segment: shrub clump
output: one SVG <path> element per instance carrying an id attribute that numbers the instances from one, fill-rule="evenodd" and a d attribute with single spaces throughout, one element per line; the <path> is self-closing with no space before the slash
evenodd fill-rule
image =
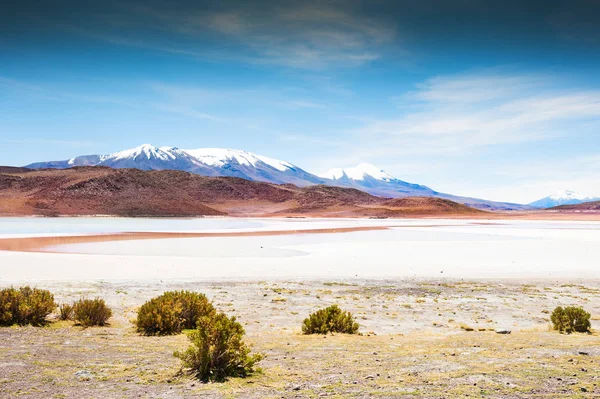
<path id="1" fill-rule="evenodd" d="M 13 324 L 40 326 L 47 323 L 46 318 L 56 307 L 53 294 L 47 290 L 33 288 L 26 286 L 18 289 L 12 288 L 4 289 L 0 291 L 0 325 L 5 326 L 15 325 Z"/>
<path id="2" fill-rule="evenodd" d="M 553 328 L 562 333 L 570 334 L 574 332 L 579 332 L 583 333 L 590 332 L 591 326 L 590 317 L 592 316 L 581 307 L 569 306 L 564 308 L 560 306 L 555 308 L 551 316 L 551 320 L 553 324 Z"/>
<path id="3" fill-rule="evenodd" d="M 85 327 L 98 326 L 104 326 L 112 315 L 112 310 L 108 307 L 103 299 L 96 298 L 94 299 L 81 299 L 73 303 L 73 320 Z"/>
<path id="4" fill-rule="evenodd" d="M 187 333 L 192 344 L 185 352 L 175 352 L 173 355 L 181 359 L 184 367 L 189 369 L 197 378 L 203 381 L 222 381 L 229 377 L 245 377 L 254 372 L 254 365 L 264 357 L 259 354 L 250 354 L 250 348 L 244 343 L 243 338 L 245 332 L 241 324 L 233 317 L 229 317 L 223 313 L 217 313 L 201 317 L 198 321 L 197 328 Z"/>
<path id="5" fill-rule="evenodd" d="M 59 319 L 64 321 L 69 320 L 73 320 L 74 314 L 74 306 L 70 304 L 64 303 L 59 306 Z"/>
<path id="6" fill-rule="evenodd" d="M 333 305 L 326 308 L 318 310 L 303 321 L 302 330 L 303 334 L 315 334 L 342 333 L 353 334 L 358 333 L 359 325 L 354 319 L 351 313 L 340 309 L 337 305 Z"/>
<path id="7" fill-rule="evenodd" d="M 178 334 L 184 329 L 195 329 L 200 319 L 205 316 L 213 315 L 216 312 L 213 306 L 204 294 L 196 293 L 188 291 L 169 291 L 157 297 L 153 298 L 142 305 L 138 312 L 136 323 L 138 332 L 148 335 L 167 335 Z"/>

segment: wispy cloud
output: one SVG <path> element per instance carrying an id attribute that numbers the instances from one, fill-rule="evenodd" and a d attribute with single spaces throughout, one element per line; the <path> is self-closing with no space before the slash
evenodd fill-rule
<path id="1" fill-rule="evenodd" d="M 543 161 L 537 161 L 521 162 L 517 164 L 505 164 L 495 172 L 505 183 L 498 184 L 498 181 L 490 180 L 487 184 L 464 191 L 466 195 L 470 195 L 501 200 L 508 200 L 523 203 L 529 203 L 563 190 L 568 189 L 577 191 L 584 195 L 595 197 L 600 196 L 600 181 L 597 177 L 600 173 L 600 154 L 594 154 L 583 156 L 566 156 Z"/>
<path id="2" fill-rule="evenodd" d="M 159 104 L 155 107 L 162 111 L 176 114 L 192 118 L 199 119 L 214 121 L 223 121 L 223 119 L 207 113 L 199 111 L 191 107 L 183 105 L 177 105 Z"/>
<path id="3" fill-rule="evenodd" d="M 430 154 L 462 154 L 478 147 L 545 140 L 576 134 L 578 126 L 584 123 L 596 123 L 600 117 L 600 90 L 569 89 L 557 90 L 553 89 L 549 79 L 537 76 L 523 76 L 476 74 L 435 78 L 418 85 L 416 90 L 400 98 L 399 114 L 397 118 L 374 120 L 350 132 L 357 140 L 369 143 L 369 147 L 390 156 L 415 153 Z"/>
<path id="4" fill-rule="evenodd" d="M 0 142 L 11 144 L 41 145 L 58 145 L 67 146 L 73 148 L 80 148 L 91 147 L 96 143 L 92 141 L 80 140 L 67 140 L 45 139 L 0 139 Z M 11 133 L 7 131 L 5 134 L 9 135 Z M 23 135 L 20 132 L 19 135 Z"/>
<path id="5" fill-rule="evenodd" d="M 121 106 L 136 107 L 140 104 L 137 102 L 126 100 L 120 97 L 99 95 L 74 93 L 68 90 L 58 89 L 14 79 L 0 76 L 0 88 L 4 87 L 6 90 L 10 90 L 21 95 L 38 98 L 51 101 L 82 101 L 92 103 L 100 103 L 111 104 Z"/>
<path id="6" fill-rule="evenodd" d="M 300 95 L 290 88 L 290 94 L 283 89 L 274 89 L 266 87 L 238 88 L 225 88 L 217 89 L 200 86 L 186 86 L 156 82 L 152 82 L 147 85 L 157 94 L 164 99 L 163 103 L 156 105 L 163 111 L 178 113 L 192 117 L 224 121 L 224 118 L 216 116 L 207 110 L 215 108 L 230 107 L 234 106 L 241 111 L 253 107 L 260 107 L 261 105 L 270 109 L 277 108 L 289 110 L 322 110 L 327 108 L 327 104 L 317 101 L 306 95 L 304 91 L 300 91 Z"/>
<path id="7" fill-rule="evenodd" d="M 358 66 L 380 58 L 386 46 L 394 46 L 394 54 L 408 54 L 406 50 L 397 44 L 395 26 L 391 19 L 367 17 L 353 2 L 332 1 L 326 2 L 311 1 L 307 2 L 267 2 L 259 6 L 241 3 L 233 7 L 215 5 L 211 6 L 177 7 L 162 6 L 158 4 L 124 4 L 132 18 L 120 21 L 117 27 L 108 14 L 104 17 L 106 21 L 100 26 L 66 27 L 74 32 L 119 45 L 149 49 L 166 53 L 205 59 L 216 58 L 233 60 L 256 64 L 271 64 L 296 68 L 318 69 L 333 65 L 339 67 Z M 152 28 L 158 34 L 138 36 L 136 28 L 140 25 Z"/>
<path id="8" fill-rule="evenodd" d="M 289 100 L 282 104 L 285 107 L 295 109 L 321 109 L 325 108 L 325 105 L 323 104 L 312 101 L 306 100 Z"/>

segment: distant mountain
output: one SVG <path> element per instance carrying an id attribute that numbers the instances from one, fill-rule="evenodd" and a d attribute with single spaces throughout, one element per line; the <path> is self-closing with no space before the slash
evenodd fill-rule
<path id="1" fill-rule="evenodd" d="M 417 195 L 435 197 L 440 194 L 426 186 L 406 182 L 393 177 L 382 170 L 371 164 L 365 163 L 361 163 L 355 167 L 345 168 L 336 168 L 330 170 L 324 174 L 320 175 L 321 178 L 328 180 L 331 184 L 344 187 L 351 187 L 363 190 L 375 195 L 395 197 L 404 196 L 413 196 Z"/>
<path id="2" fill-rule="evenodd" d="M 27 170 L 9 169 L 0 174 L 0 215 L 40 215 L 49 216 L 72 215 L 165 216 L 214 216 L 221 215 L 244 216 L 310 216 L 333 217 L 411 217 L 432 216 L 445 217 L 460 216 L 487 217 L 484 212 L 445 200 L 429 197 L 393 199 L 378 197 L 356 189 L 318 185 L 299 187 L 289 184 L 283 185 L 252 181 L 234 177 L 209 177 L 175 170 L 145 171 L 137 169 L 118 169 L 106 167 L 75 167 L 64 169 Z"/>
<path id="3" fill-rule="evenodd" d="M 567 205 L 562 205 L 555 207 L 549 209 L 555 211 L 567 211 L 578 212 L 596 212 L 600 211 L 600 201 L 593 201 L 587 202 L 577 204 Z"/>
<path id="4" fill-rule="evenodd" d="M 529 205 L 533 207 L 544 208 L 550 208 L 563 205 L 573 205 L 580 204 L 588 202 L 596 201 L 600 201 L 600 197 L 594 197 L 586 196 L 574 191 L 570 190 L 565 190 L 531 203 Z"/>
<path id="5" fill-rule="evenodd" d="M 511 203 L 498 202 L 459 196 L 438 192 L 426 186 L 407 182 L 396 178 L 390 175 L 383 170 L 371 164 L 366 163 L 362 163 L 354 167 L 346 168 L 334 168 L 319 176 L 330 184 L 342 187 L 350 187 L 365 191 L 371 194 L 380 196 L 397 198 L 402 197 L 415 197 L 415 196 L 440 198 L 449 200 L 479 209 L 488 210 L 518 210 L 529 209 L 529 206 Z"/>
<path id="6" fill-rule="evenodd" d="M 333 169 L 321 176 L 310 173 L 291 163 L 239 150 L 215 148 L 181 149 L 174 147 L 163 147 L 159 148 L 149 144 L 145 144 L 135 148 L 105 155 L 86 155 L 60 161 L 38 162 L 25 166 L 29 168 L 40 169 L 46 168 L 63 169 L 79 166 L 105 166 L 113 168 L 134 168 L 142 170 L 178 170 L 206 176 L 222 176 L 237 177 L 249 180 L 279 184 L 293 184 L 300 187 L 322 184 L 339 187 L 354 188 L 374 195 L 393 198 L 415 196 L 444 198 L 481 209 L 496 210 L 524 209 L 528 207 L 518 204 L 502 203 L 452 195 L 438 192 L 426 186 L 406 182 L 390 175 L 373 165 L 364 163 L 352 168 L 340 169 Z"/>
<path id="7" fill-rule="evenodd" d="M 259 181 L 282 184 L 291 183 L 300 186 L 325 183 L 323 180 L 289 163 L 250 153 L 245 151 L 214 148 L 205 148 L 189 150 L 182 150 L 175 147 L 163 147 L 159 148 L 149 144 L 144 144 L 135 148 L 106 155 L 85 155 L 61 161 L 39 162 L 28 165 L 25 167 L 37 169 L 47 168 L 62 169 L 78 166 L 105 166 L 113 168 L 134 168 L 142 170 L 179 170 L 207 176 L 223 176 L 238 177 L 254 181 Z"/>

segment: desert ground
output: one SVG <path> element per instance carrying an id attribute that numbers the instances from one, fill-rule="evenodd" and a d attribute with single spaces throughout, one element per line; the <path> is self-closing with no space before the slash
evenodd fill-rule
<path id="1" fill-rule="evenodd" d="M 113 235 L 119 233 L 232 233 L 228 236 L 208 236 L 51 243 L 32 252 L 0 250 L 0 287 L 29 285 L 52 290 L 58 303 L 102 296 L 115 311 L 108 327 L 83 328 L 70 322 L 54 321 L 46 327 L 0 327 L 0 397 L 5 398 L 302 398 L 321 397 L 344 398 L 444 398 L 467 397 L 508 398 L 584 398 L 600 396 L 600 279 L 596 271 L 600 250 L 600 223 L 590 222 L 411 220 L 181 219 L 21 218 L 0 220 L 0 239 Z M 259 372 L 249 378 L 204 384 L 181 372 L 179 360 L 171 354 L 188 346 L 186 336 L 140 337 L 132 323 L 138 307 L 148 299 L 175 288 L 204 292 L 217 308 L 237 317 L 247 331 L 246 341 L 265 356 Z M 354 313 L 360 325 L 360 335 L 302 336 L 301 321 L 311 312 L 334 303 Z M 558 305 L 581 305 L 592 314 L 593 334 L 562 335 L 550 329 L 549 314 Z M 320 233 L 302 234 L 315 229 L 327 230 Z M 512 334 L 498 334 L 496 330 L 510 330 Z"/>

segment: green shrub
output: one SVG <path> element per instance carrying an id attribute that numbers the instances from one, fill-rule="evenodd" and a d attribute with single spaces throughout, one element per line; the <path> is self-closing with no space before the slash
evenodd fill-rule
<path id="1" fill-rule="evenodd" d="M 262 354 L 250 354 L 250 350 L 242 340 L 245 332 L 241 324 L 236 321 L 235 317 L 228 318 L 224 313 L 217 313 L 199 318 L 196 330 L 188 331 L 188 337 L 192 344 L 185 352 L 174 352 L 174 356 L 181 359 L 184 367 L 189 369 L 199 379 L 203 381 L 222 381 L 229 377 L 246 377 L 254 371 L 254 365 L 262 359 Z"/>
<path id="2" fill-rule="evenodd" d="M 26 286 L 18 289 L 12 288 L 4 289 L 0 291 L 0 325 L 6 326 L 15 324 L 24 325 L 30 324 L 34 326 L 40 326 L 47 323 L 46 318 L 56 307 L 52 293 L 47 290 L 33 288 Z"/>
<path id="3" fill-rule="evenodd" d="M 16 324 L 16 313 L 18 309 L 19 300 L 20 298 L 19 291 L 13 288 L 8 288 L 0 291 L 0 325 L 5 326 Z"/>
<path id="4" fill-rule="evenodd" d="M 109 318 L 112 316 L 112 312 L 103 299 L 97 298 L 93 299 L 81 299 L 73 303 L 73 318 L 76 322 L 85 327 L 98 326 L 104 326 Z"/>
<path id="5" fill-rule="evenodd" d="M 304 334 L 316 334 L 341 333 L 354 334 L 358 332 L 359 326 L 350 312 L 342 311 L 337 305 L 333 305 L 326 308 L 318 310 L 303 321 L 302 330 Z"/>
<path id="6" fill-rule="evenodd" d="M 555 308 L 551 316 L 551 320 L 553 324 L 553 328 L 560 332 L 569 334 L 575 332 L 579 332 L 583 333 L 590 332 L 591 327 L 590 318 L 592 316 L 581 307 L 569 306 L 564 308 L 559 306 L 560 307 Z"/>
<path id="7" fill-rule="evenodd" d="M 180 333 L 184 329 L 192 329 L 196 328 L 198 321 L 202 317 L 214 314 L 215 310 L 213 306 L 204 294 L 197 293 L 186 291 L 169 291 L 148 301 L 142 305 L 138 312 L 136 323 L 138 332 L 148 335 L 168 335 Z"/>
<path id="8" fill-rule="evenodd" d="M 74 306 L 70 304 L 64 303 L 59 306 L 59 319 L 62 320 L 73 320 L 74 314 Z"/>

